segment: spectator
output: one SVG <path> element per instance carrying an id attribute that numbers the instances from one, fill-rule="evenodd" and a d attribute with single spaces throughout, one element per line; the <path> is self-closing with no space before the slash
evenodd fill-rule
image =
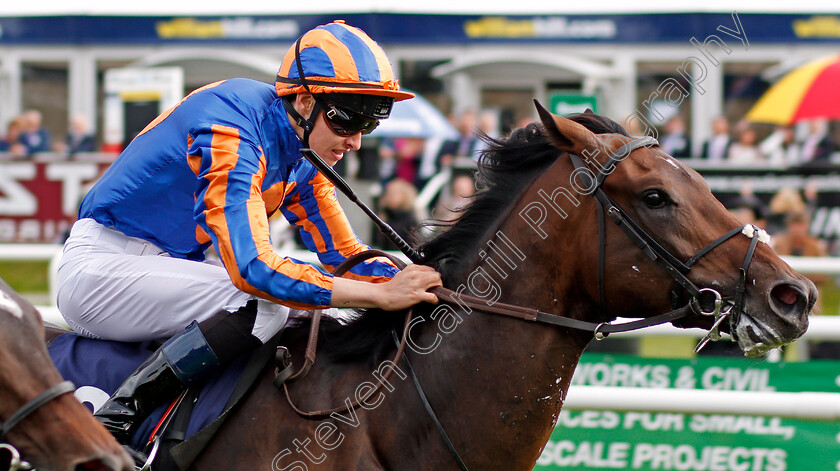
<path id="1" fill-rule="evenodd" d="M 829 135 L 829 130 L 828 121 L 824 119 L 814 119 L 809 124 L 809 134 L 804 141 L 802 147 L 802 162 L 805 163 L 828 159 L 833 151 L 834 146 Z"/>
<path id="2" fill-rule="evenodd" d="M 680 115 L 676 115 L 666 123 L 664 129 L 665 133 L 660 141 L 662 150 L 666 153 L 674 157 L 683 158 L 687 158 L 691 156 L 691 143 L 689 138 L 686 133 L 686 128 L 685 123 Z"/>
<path id="3" fill-rule="evenodd" d="M 95 138 L 92 132 L 90 131 L 88 122 L 85 116 L 81 115 L 76 115 L 71 118 L 66 141 L 66 148 L 63 150 L 71 156 L 80 152 L 91 152 L 95 151 Z"/>
<path id="4" fill-rule="evenodd" d="M 713 136 L 703 144 L 702 156 L 710 161 L 719 162 L 725 160 L 732 142 L 729 132 L 730 128 L 728 120 L 723 116 L 719 116 L 712 121 L 712 126 Z"/>
<path id="5" fill-rule="evenodd" d="M 384 194 L 380 201 L 380 217 L 386 222 L 405 240 L 411 240 L 414 229 L 420 224 L 414 210 L 414 206 L 417 196 L 417 190 L 413 184 L 398 177 L 391 180 L 386 184 Z M 398 250 L 398 247 L 378 230 L 374 237 L 374 245 L 384 250 Z"/>
<path id="6" fill-rule="evenodd" d="M 757 136 L 755 130 L 748 125 L 743 127 L 738 134 L 738 140 L 730 146 L 728 154 L 728 160 L 733 163 L 742 164 L 753 164 L 765 161 L 764 157 L 761 153 L 756 145 Z"/>
<path id="7" fill-rule="evenodd" d="M 761 201 L 754 197 L 752 198 L 739 197 L 734 203 L 730 205 L 729 211 L 741 224 L 752 224 L 762 228 L 766 227 L 766 222 L 764 218 L 764 209 Z"/>
<path id="8" fill-rule="evenodd" d="M 416 186 L 420 184 L 418 172 L 425 145 L 425 141 L 420 138 L 399 138 L 394 141 L 395 153 L 395 161 L 394 176 L 412 184 Z"/>
<path id="9" fill-rule="evenodd" d="M 439 161 L 441 166 L 446 166 L 451 165 L 455 157 L 460 157 L 467 156 L 474 159 L 476 158 L 476 150 L 480 142 L 476 134 L 476 129 L 477 117 L 474 110 L 465 110 L 457 119 L 457 127 L 460 134 L 458 139 L 445 141 L 441 147 Z"/>
<path id="10" fill-rule="evenodd" d="M 417 188 L 422 189 L 428 181 L 440 171 L 438 158 L 445 140 L 441 137 L 429 137 L 425 142 L 418 170 L 417 181 Z"/>
<path id="11" fill-rule="evenodd" d="M 473 179 L 470 175 L 461 174 L 455 177 L 452 182 L 451 189 L 451 194 L 441 199 L 438 203 L 434 211 L 434 218 L 440 221 L 447 222 L 453 221 L 459 217 L 464 207 L 470 202 L 475 191 L 475 183 Z"/>
<path id="12" fill-rule="evenodd" d="M 783 187 L 774 195 L 769 204 L 770 214 L 768 215 L 767 230 L 771 235 L 784 231 L 786 227 L 786 221 L 789 214 L 807 211 L 807 207 L 802 197 L 796 189 L 789 187 Z"/>
<path id="13" fill-rule="evenodd" d="M 789 126 L 777 126 L 772 134 L 762 141 L 759 147 L 760 151 L 767 159 L 770 164 L 782 166 L 792 166 L 801 163 L 801 153 L 799 145 L 795 141 L 795 133 L 793 128 Z"/>
<path id="14" fill-rule="evenodd" d="M 784 255 L 807 256 L 827 256 L 827 250 L 823 241 L 810 235 L 809 231 L 810 221 L 810 215 L 805 211 L 798 211 L 789 213 L 786 219 L 787 227 L 785 231 L 774 235 L 772 242 L 773 246 L 777 253 Z M 821 276 L 819 280 L 825 280 Z M 810 277 L 814 281 L 814 277 Z"/>
<path id="15" fill-rule="evenodd" d="M 816 181 L 812 180 L 808 180 L 805 184 L 803 188 L 802 193 L 803 200 L 806 206 L 809 215 L 813 216 L 816 211 L 818 206 L 819 190 Z"/>
<path id="16" fill-rule="evenodd" d="M 388 181 L 394 177 L 396 162 L 395 140 L 389 138 L 387 139 L 382 139 L 377 149 L 379 160 L 378 170 L 379 176 L 379 180 L 382 182 Z"/>
<path id="17" fill-rule="evenodd" d="M 498 114 L 496 111 L 490 110 L 485 110 L 480 114 L 479 121 L 479 132 L 488 137 L 496 139 L 500 137 L 500 126 Z M 471 156 L 474 161 L 478 161 L 481 157 L 482 152 L 487 148 L 487 144 L 480 138 L 476 137 L 477 141 L 473 147 L 473 151 Z"/>
<path id="18" fill-rule="evenodd" d="M 20 137 L 22 130 L 24 127 L 24 121 L 22 117 L 18 117 L 9 122 L 6 133 L 2 140 L 0 140 L 0 152 L 9 152 L 13 158 L 18 158 L 26 156 L 26 148 L 20 141 Z"/>
<path id="19" fill-rule="evenodd" d="M 28 110 L 23 115 L 23 128 L 18 141 L 25 146 L 27 155 L 31 155 L 40 152 L 46 152 L 50 150 L 50 135 L 47 129 L 42 126 L 42 116 L 40 112 L 36 110 Z"/>

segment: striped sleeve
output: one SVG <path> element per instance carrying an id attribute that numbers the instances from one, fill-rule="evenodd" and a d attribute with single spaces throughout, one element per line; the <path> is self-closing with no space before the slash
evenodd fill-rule
<path id="1" fill-rule="evenodd" d="M 268 221 L 261 186 L 266 173 L 265 158 L 260 148 L 241 136 L 239 128 L 214 124 L 209 130 L 202 131 L 191 137 L 189 153 L 190 166 L 198 171 L 195 213 L 196 222 L 211 238 L 234 285 L 242 291 L 298 309 L 309 309 L 329 306 L 331 297 L 332 276 L 313 266 L 279 256 L 274 252 L 270 239 Z"/>
<path id="2" fill-rule="evenodd" d="M 361 242 L 354 233 L 347 218 L 336 197 L 334 186 L 320 172 L 313 170 L 305 173 L 305 177 L 299 180 L 294 193 L 285 200 L 281 208 L 282 212 L 289 222 L 301 228 L 301 235 L 304 242 L 309 249 L 317 253 L 321 263 L 331 271 L 347 258 L 370 248 Z M 396 274 L 397 269 L 388 259 L 376 258 L 359 264 L 344 276 L 347 278 L 370 282 L 386 282 Z"/>

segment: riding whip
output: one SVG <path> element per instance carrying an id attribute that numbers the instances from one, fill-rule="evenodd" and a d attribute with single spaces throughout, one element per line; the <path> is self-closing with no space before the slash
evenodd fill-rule
<path id="1" fill-rule="evenodd" d="M 414 263 L 419 263 L 421 259 L 420 254 L 409 245 L 391 226 L 381 219 L 378 215 L 359 199 L 348 183 L 311 148 L 303 148 L 299 150 L 305 158 L 331 182 L 354 203 L 364 211 L 374 222 L 382 233 L 390 240 Z"/>

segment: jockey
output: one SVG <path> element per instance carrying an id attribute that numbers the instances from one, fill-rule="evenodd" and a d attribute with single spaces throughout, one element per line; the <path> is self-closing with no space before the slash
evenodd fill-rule
<path id="1" fill-rule="evenodd" d="M 123 444 L 152 410 L 230 360 L 266 343 L 292 319 L 308 310 L 335 307 L 403 309 L 417 303 L 438 301 L 427 289 L 441 284 L 439 274 L 429 267 L 413 265 L 400 272 L 387 260 L 375 259 L 361 264 L 339 279 L 318 268 L 274 253 L 267 219 L 278 210 L 292 224 L 300 228 L 303 241 L 329 269 L 368 247 L 356 238 L 328 180 L 300 155 L 300 147 L 311 147 L 333 166 L 349 151 L 360 149 L 361 138 L 389 116 L 394 101 L 414 97 L 400 89 L 384 51 L 365 32 L 338 21 L 305 32 L 284 56 L 274 86 L 247 79 L 230 79 L 199 88 L 149 124 L 127 147 L 86 196 L 65 247 L 58 271 L 58 306 L 68 324 L 82 336 L 123 341 L 169 339 L 123 383 L 95 415 Z M 205 260 L 205 251 L 212 246 L 222 263 Z"/>

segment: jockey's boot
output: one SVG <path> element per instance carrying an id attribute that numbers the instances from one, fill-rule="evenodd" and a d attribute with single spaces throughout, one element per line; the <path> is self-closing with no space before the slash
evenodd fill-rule
<path id="1" fill-rule="evenodd" d="M 115 437 L 121 444 L 128 444 L 133 433 L 146 417 L 157 407 L 172 400 L 192 383 L 203 378 L 222 364 L 195 321 L 186 330 L 177 334 L 167 341 L 130 375 L 115 392 L 94 415 Z"/>

